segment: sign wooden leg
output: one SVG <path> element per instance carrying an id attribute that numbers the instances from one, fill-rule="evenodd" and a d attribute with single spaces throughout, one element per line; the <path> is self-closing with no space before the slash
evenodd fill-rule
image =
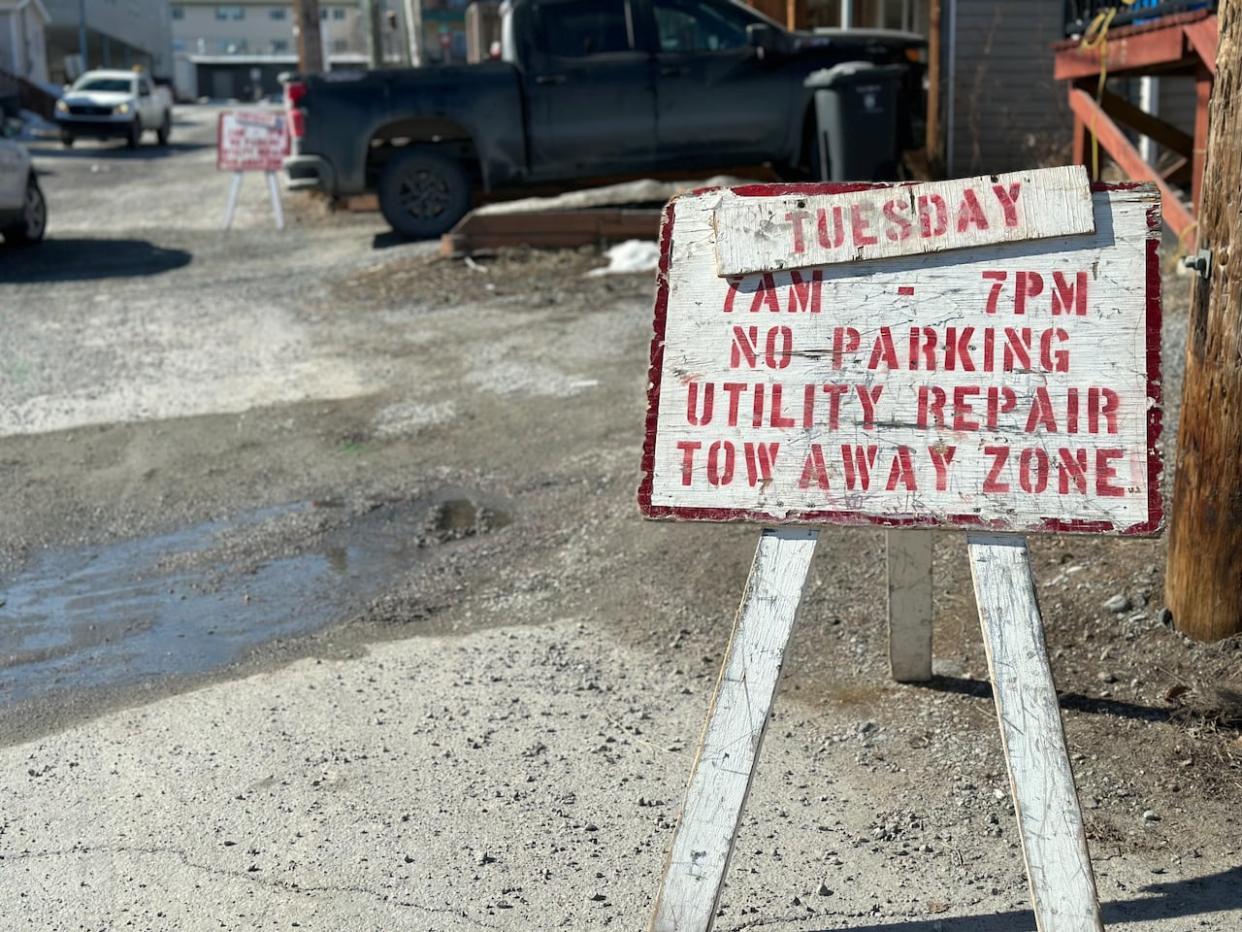
<path id="1" fill-rule="evenodd" d="M 227 197 L 224 225 L 225 230 L 230 229 L 234 218 L 238 197 L 242 183 L 243 177 L 243 173 L 239 172 L 234 172 L 230 180 L 230 184 Z"/>
<path id="2" fill-rule="evenodd" d="M 932 616 L 932 557 L 933 553 L 932 534 L 925 530 L 893 529 L 886 533 L 889 652 L 891 676 L 899 682 L 925 682 L 932 678 L 933 621 Z"/>
<path id="3" fill-rule="evenodd" d="M 276 226 L 277 230 L 283 230 L 284 226 L 284 220 L 282 207 L 277 180 L 275 173 L 270 171 L 265 174 Z"/>
<path id="4" fill-rule="evenodd" d="M 682 815 L 673 840 L 649 930 L 653 932 L 707 932 L 711 929 L 785 654 L 819 532 L 801 529 L 765 529 L 759 542 L 713 698 L 686 793 Z"/>
<path id="5" fill-rule="evenodd" d="M 1079 802 L 1068 757 L 1060 711 L 1048 661 L 1026 542 L 1022 535 L 969 533 L 968 542 L 973 581 L 1038 929 L 1042 932 L 1103 932 Z"/>

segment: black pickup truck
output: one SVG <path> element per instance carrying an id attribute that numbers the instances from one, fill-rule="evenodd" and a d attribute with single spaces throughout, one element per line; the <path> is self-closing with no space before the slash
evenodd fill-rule
<path id="1" fill-rule="evenodd" d="M 688 175 L 739 166 L 770 164 L 784 177 L 808 177 L 817 163 L 814 105 L 803 80 L 813 71 L 851 60 L 907 65 L 899 103 L 904 148 L 917 146 L 923 95 L 922 39 L 916 35 L 875 31 L 788 32 L 753 9 L 733 0 L 508 0 L 502 11 L 502 60 L 472 65 L 336 73 L 286 79 L 285 91 L 294 145 L 285 165 L 292 188 L 317 188 L 336 196 L 376 191 L 385 218 L 397 232 L 410 237 L 431 237 L 447 231 L 469 208 L 476 193 L 535 184 L 554 185 L 581 179 L 681 172 Z"/>

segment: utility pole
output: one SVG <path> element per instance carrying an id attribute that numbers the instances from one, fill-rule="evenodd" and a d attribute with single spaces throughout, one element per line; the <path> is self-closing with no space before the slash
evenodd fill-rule
<path id="1" fill-rule="evenodd" d="M 1178 629 L 1196 640 L 1218 640 L 1242 631 L 1242 218 L 1235 199 L 1242 186 L 1242 150 L 1236 141 L 1242 137 L 1242 0 L 1221 0 L 1218 10 L 1219 38 L 1215 84 L 1211 96 L 1207 155 L 1197 227 L 1199 254 L 1192 258 L 1200 274 L 1193 284 L 1166 579 L 1166 600 Z"/>
<path id="2" fill-rule="evenodd" d="M 423 34 L 421 13 L 422 11 L 421 0 L 404 0 L 404 8 L 410 55 L 410 66 L 419 67 L 423 62 L 422 39 Z"/>
<path id="3" fill-rule="evenodd" d="M 941 83 L 941 0 L 930 0 L 929 21 L 928 66 L 928 80 L 925 141 L 929 171 L 933 179 L 943 175 L 943 159 L 941 149 L 941 131 L 940 108 Z"/>
<path id="4" fill-rule="evenodd" d="M 86 19 L 86 0 L 79 0 L 79 20 L 78 27 L 79 49 L 81 60 L 82 74 L 89 70 L 88 45 Z"/>
<path id="5" fill-rule="evenodd" d="M 324 72 L 324 56 L 321 38 L 319 0 L 293 0 L 297 33 L 298 69 L 301 74 L 315 74 Z"/>
<path id="6" fill-rule="evenodd" d="M 367 43 L 371 69 L 378 69 L 384 67 L 383 40 L 380 0 L 363 0 L 364 28 L 367 34 Z"/>

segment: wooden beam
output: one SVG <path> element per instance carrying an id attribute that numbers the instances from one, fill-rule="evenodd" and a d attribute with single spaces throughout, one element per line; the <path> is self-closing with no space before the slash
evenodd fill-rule
<path id="1" fill-rule="evenodd" d="M 1192 203 L 1197 214 L 1201 205 L 1203 177 L 1209 140 L 1209 109 L 1214 81 L 1212 74 L 1206 67 L 1200 66 L 1196 72 L 1196 104 L 1192 159 Z"/>
<path id="2" fill-rule="evenodd" d="M 1242 271 L 1235 260 L 1242 237 L 1242 218 L 1236 204 L 1242 181 L 1242 53 L 1242 0 L 1221 0 L 1220 11 L 1221 31 L 1216 89 L 1212 98 L 1209 140 L 1198 231 L 1200 246 L 1211 251 L 1210 276 L 1195 278 L 1191 307 L 1166 578 L 1166 598 L 1178 630 L 1197 640 L 1215 640 L 1242 633 L 1242 471 Z"/>
<path id="3" fill-rule="evenodd" d="M 1147 164 L 1127 137 L 1098 105 L 1092 95 L 1079 88 L 1071 88 L 1069 95 L 1070 108 L 1086 129 L 1094 133 L 1100 145 L 1131 179 L 1156 183 L 1161 193 L 1163 218 L 1173 231 L 1179 235 L 1194 223 L 1194 218 L 1173 189 L 1152 167 Z"/>
<path id="4" fill-rule="evenodd" d="M 649 928 L 650 932 L 707 932 L 711 929 L 775 693 L 777 683 L 818 536 L 818 530 L 765 529 L 760 539 L 711 705 Z"/>
<path id="5" fill-rule="evenodd" d="M 1185 58 L 1184 34 L 1181 27 L 1152 30 L 1130 35 L 1117 36 L 1111 32 L 1105 44 L 1107 70 L 1109 74 L 1117 74 L 1179 63 Z M 1077 45 L 1056 51 L 1054 59 L 1054 79 L 1063 80 L 1098 75 L 1101 67 L 1100 47 L 1084 49 Z"/>
<path id="6" fill-rule="evenodd" d="M 1217 15 L 1212 15 L 1202 20 L 1184 26 L 1183 30 L 1189 45 L 1199 57 L 1203 65 L 1214 75 L 1216 74 L 1218 53 L 1219 35 L 1219 25 Z"/>
<path id="7" fill-rule="evenodd" d="M 1161 171 L 1161 175 L 1167 182 L 1174 183 L 1183 184 L 1191 180 L 1191 160 L 1186 157 L 1181 157 Z"/>
<path id="8" fill-rule="evenodd" d="M 943 176 L 943 165 L 941 133 L 941 99 L 942 87 L 941 74 L 942 70 L 941 53 L 941 0 L 930 0 L 928 62 L 928 82 L 925 144 L 928 158 L 928 171 L 933 179 Z"/>
<path id="9" fill-rule="evenodd" d="M 897 682 L 927 682 L 933 677 L 933 536 L 929 530 L 892 529 L 886 532 L 889 648 L 890 672 Z"/>
<path id="10" fill-rule="evenodd" d="M 1194 147 L 1194 140 L 1191 135 L 1163 120 L 1146 112 L 1118 95 L 1105 91 L 1101 100 L 1103 110 L 1119 122 L 1145 135 L 1182 156 L 1190 157 Z"/>
<path id="11" fill-rule="evenodd" d="M 1038 929 L 1042 932 L 1103 932 L 1080 806 L 1068 755 L 1058 701 L 1049 664 L 1027 546 L 1023 536 L 972 532 L 967 535 L 970 564 L 994 696 Z"/>
<path id="12" fill-rule="evenodd" d="M 482 250 L 522 246 L 542 248 L 565 248 L 630 239 L 654 239 L 658 238 L 661 210 L 655 209 L 598 208 L 593 209 L 529 212 L 495 213 L 470 213 L 441 239 L 441 253 L 445 255 L 463 255 Z"/>

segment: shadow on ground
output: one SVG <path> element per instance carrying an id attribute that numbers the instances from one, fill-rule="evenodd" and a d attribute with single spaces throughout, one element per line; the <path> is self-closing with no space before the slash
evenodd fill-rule
<path id="1" fill-rule="evenodd" d="M 1086 696 L 1077 693 L 1058 693 L 1061 709 L 1091 714 L 1106 714 L 1146 722 L 1162 722 L 1171 719 L 1172 710 L 1119 700 Z M 992 699 L 991 684 L 986 681 L 947 676 L 936 676 L 930 681 L 917 685 L 936 691 L 986 699 Z"/>
<path id="2" fill-rule="evenodd" d="M 184 250 L 159 247 L 146 240 L 127 239 L 50 238 L 39 244 L 25 248 L 0 250 L 0 284 L 14 283 L 19 284 L 59 282 L 156 275 L 185 266 L 192 261 L 192 254 Z"/>
<path id="3" fill-rule="evenodd" d="M 173 141 L 163 146 L 145 142 L 136 149 L 131 149 L 121 140 L 77 140 L 73 148 L 65 148 L 58 143 L 54 144 L 31 145 L 30 152 L 37 159 L 97 159 L 146 161 L 162 159 L 207 148 L 214 148 L 214 143 Z"/>
<path id="4" fill-rule="evenodd" d="M 1102 904 L 1101 911 L 1104 924 L 1109 928 L 1127 923 L 1183 917 L 1191 918 L 1242 907 L 1242 868 L 1231 869 L 1204 877 L 1155 884 L 1142 888 L 1144 896 Z M 848 927 L 849 932 L 1037 932 L 1033 912 L 1016 910 L 989 915 L 906 921 Z"/>

